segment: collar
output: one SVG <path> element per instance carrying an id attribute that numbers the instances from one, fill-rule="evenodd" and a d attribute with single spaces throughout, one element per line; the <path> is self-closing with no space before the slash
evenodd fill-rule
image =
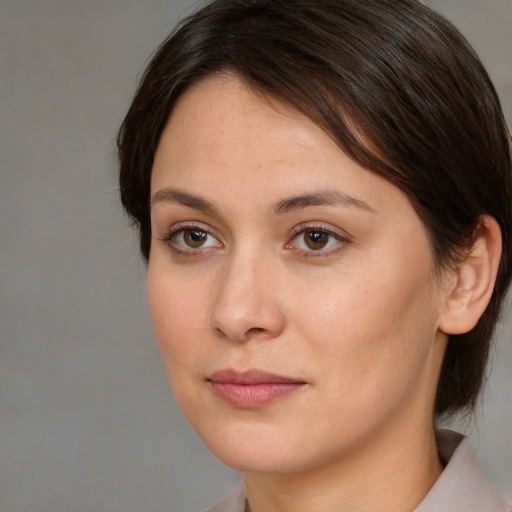
<path id="1" fill-rule="evenodd" d="M 444 512 L 448 510 L 470 512 L 512 512 L 511 508 L 504 503 L 487 481 L 481 470 L 479 465 L 474 456 L 469 439 L 458 433 L 447 429 L 438 429 L 436 433 L 439 455 L 441 460 L 447 462 L 445 469 L 420 505 L 416 508 L 415 512 Z"/>

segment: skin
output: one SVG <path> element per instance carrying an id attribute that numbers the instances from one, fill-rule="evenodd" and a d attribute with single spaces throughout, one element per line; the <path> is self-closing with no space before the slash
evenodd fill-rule
<path id="1" fill-rule="evenodd" d="M 150 313 L 174 394 L 187 419 L 213 453 L 225 464 L 243 472 L 251 511 L 414 510 L 442 472 L 434 439 L 433 418 L 434 394 L 447 339 L 439 324 L 446 320 L 450 293 L 458 278 L 448 271 L 442 279 L 436 276 L 424 226 L 405 195 L 395 186 L 350 160 L 318 126 L 286 105 L 253 92 L 234 76 L 208 78 L 192 86 L 179 100 L 162 135 L 152 171 L 152 240 L 147 279 Z M 258 369 L 292 378 L 305 384 L 286 396 L 261 407 L 245 409 L 227 404 L 214 394 L 208 378 L 215 371 L 228 368 L 237 370 Z M 321 191 L 338 195 L 333 204 L 310 204 L 306 201 L 283 201 Z M 306 244 L 307 234 L 325 232 L 326 248 L 313 250 Z M 186 243 L 194 229 L 204 236 L 204 244 L 194 248 Z"/>

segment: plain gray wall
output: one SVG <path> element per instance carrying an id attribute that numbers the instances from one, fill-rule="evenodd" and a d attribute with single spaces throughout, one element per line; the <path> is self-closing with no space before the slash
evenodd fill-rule
<path id="1" fill-rule="evenodd" d="M 114 136 L 136 85 L 136 79 L 153 49 L 181 17 L 192 12 L 199 2 L 165 0 L 0 0 L 0 508 L 1 512 L 146 511 L 194 512 L 225 494 L 239 477 L 210 456 L 183 420 L 173 400 L 150 325 L 145 299 L 144 267 L 139 263 L 135 239 L 117 201 Z M 501 328 L 497 355 L 477 425 L 469 428 L 486 473 L 505 498 L 512 502 L 512 317 Z M 481 55 L 497 85 L 510 124 L 512 119 L 512 0 L 433 0 L 426 2 L 442 11 L 465 33 Z"/>

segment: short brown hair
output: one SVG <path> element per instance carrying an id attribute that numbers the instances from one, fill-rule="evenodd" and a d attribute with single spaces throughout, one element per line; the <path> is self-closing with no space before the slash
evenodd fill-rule
<path id="1" fill-rule="evenodd" d="M 148 259 L 151 239 L 150 214 L 150 181 L 154 155 L 164 127 L 178 98 L 190 85 L 206 77 L 225 72 L 235 74 L 253 88 L 283 100 L 321 126 L 352 159 L 393 183 L 406 194 L 427 228 L 437 269 L 451 263 L 469 243 L 483 213 L 495 217 L 502 231 L 503 250 L 495 288 L 490 303 L 476 327 L 468 333 L 450 337 L 438 385 L 435 409 L 436 415 L 474 408 L 484 375 L 492 333 L 511 277 L 512 201 L 510 137 L 494 87 L 480 61 L 465 39 L 447 20 L 415 0 L 214 0 L 182 23 L 159 48 L 148 66 L 118 135 L 121 203 L 139 228 L 141 253 Z"/>

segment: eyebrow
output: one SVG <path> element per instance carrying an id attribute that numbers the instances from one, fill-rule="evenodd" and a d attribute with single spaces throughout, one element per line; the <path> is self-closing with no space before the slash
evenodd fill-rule
<path id="1" fill-rule="evenodd" d="M 202 197 L 179 190 L 171 188 L 166 188 L 158 191 L 154 194 L 151 200 L 151 206 L 163 202 L 168 202 L 175 203 L 194 209 L 202 211 L 206 213 L 211 213 L 215 214 L 218 213 L 218 209 L 213 204 Z"/>
<path id="2" fill-rule="evenodd" d="M 312 206 L 345 206 L 357 208 L 373 213 L 376 211 L 363 201 L 347 194 L 336 190 L 322 190 L 311 193 L 306 193 L 286 198 L 275 203 L 271 207 L 271 211 L 278 216 L 296 210 Z M 151 206 L 163 202 L 169 202 L 178 204 L 207 213 L 214 214 L 218 214 L 219 210 L 216 206 L 207 200 L 199 196 L 173 188 L 166 188 L 158 191 L 154 194 L 151 200 Z"/>
<path id="3" fill-rule="evenodd" d="M 373 213 L 376 211 L 363 201 L 347 194 L 336 190 L 321 190 L 315 192 L 302 194 L 281 200 L 274 204 L 272 207 L 273 212 L 278 215 L 287 213 L 299 209 L 312 206 L 345 206 L 357 208 Z"/>

